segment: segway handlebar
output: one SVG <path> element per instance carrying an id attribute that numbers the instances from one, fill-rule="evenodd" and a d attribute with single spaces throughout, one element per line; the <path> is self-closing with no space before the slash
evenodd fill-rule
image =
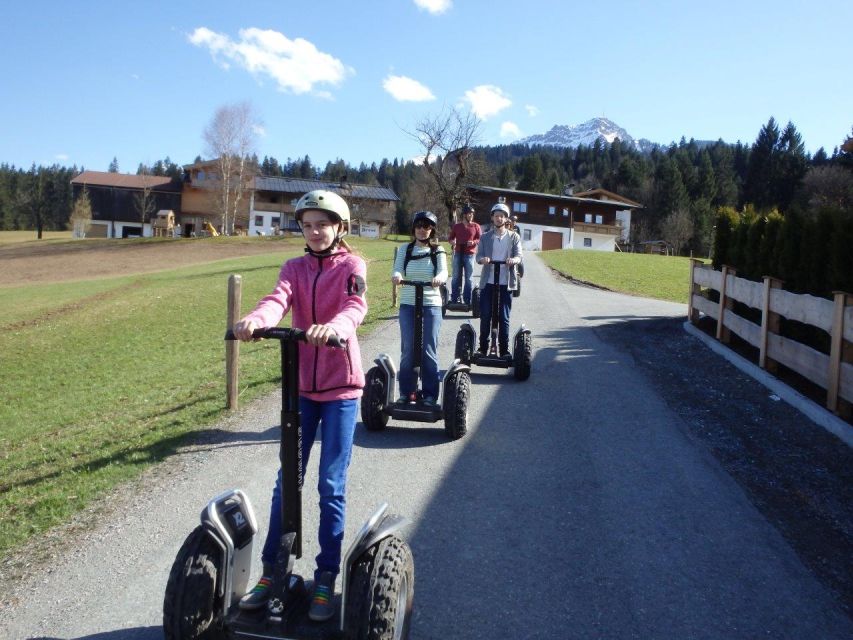
<path id="1" fill-rule="evenodd" d="M 306 341 L 305 331 L 300 329 L 276 327 L 270 327 L 255 329 L 252 335 L 253 339 L 276 339 L 284 341 L 291 340 Z M 330 337 L 327 342 L 327 346 L 339 348 L 346 348 L 346 342 L 335 335 Z M 237 338 L 231 329 L 227 329 L 225 336 L 225 340 L 236 340 Z"/>
<path id="2" fill-rule="evenodd" d="M 405 279 L 400 281 L 400 285 L 405 285 L 419 287 L 433 286 L 431 281 L 419 281 L 405 280 Z"/>

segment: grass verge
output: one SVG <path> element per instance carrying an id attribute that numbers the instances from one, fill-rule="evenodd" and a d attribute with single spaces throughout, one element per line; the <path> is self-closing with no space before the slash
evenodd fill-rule
<path id="1" fill-rule="evenodd" d="M 302 243 L 296 239 L 275 252 L 149 274 L 79 282 L 0 289 L 0 341 L 2 388 L 0 399 L 0 558 L 26 543 L 28 539 L 60 523 L 121 482 L 175 453 L 190 435 L 215 422 L 224 412 L 224 360 L 223 335 L 229 273 L 242 274 L 243 312 L 249 311 L 259 298 L 271 291 L 283 259 L 302 254 Z M 390 272 L 394 242 L 353 240 L 355 246 L 368 263 L 369 313 L 359 333 L 365 334 L 394 311 L 391 304 Z M 241 345 L 241 402 L 245 403 L 278 385 L 278 345 L 261 342 Z"/>

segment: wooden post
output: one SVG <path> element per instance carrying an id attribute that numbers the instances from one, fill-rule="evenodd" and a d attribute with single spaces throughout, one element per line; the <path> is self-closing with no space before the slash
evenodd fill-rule
<path id="1" fill-rule="evenodd" d="M 780 330 L 780 316 L 770 310 L 770 300 L 771 290 L 781 288 L 783 281 L 770 276 L 764 276 L 764 289 L 762 307 L 762 318 L 760 343 L 759 348 L 759 366 L 767 370 L 772 373 L 776 373 L 777 367 L 776 362 L 767 356 L 767 345 L 769 333 L 779 334 Z"/>
<path id="2" fill-rule="evenodd" d="M 841 366 L 845 349 L 843 337 L 844 329 L 844 314 L 845 308 L 852 296 L 844 292 L 835 291 L 834 296 L 834 308 L 831 332 L 831 345 L 829 363 L 827 398 L 827 409 L 834 412 L 839 413 L 839 393 Z"/>
<path id="3" fill-rule="evenodd" d="M 694 324 L 698 323 L 699 317 L 699 312 L 693 307 L 693 296 L 701 294 L 701 287 L 695 283 L 695 269 L 703 263 L 700 260 L 691 258 L 690 263 L 690 283 L 688 292 L 689 296 L 688 303 L 688 320 Z"/>
<path id="4" fill-rule="evenodd" d="M 239 363 L 239 341 L 233 340 L 226 340 L 226 405 L 229 410 L 238 409 L 238 385 Z M 241 306 L 241 275 L 231 274 L 228 280 L 227 319 L 227 328 L 231 329 L 238 320 Z"/>
<path id="5" fill-rule="evenodd" d="M 730 330 L 724 327 L 724 317 L 726 309 L 731 309 L 734 301 L 726 297 L 727 279 L 728 275 L 736 276 L 736 270 L 731 268 L 727 265 L 722 265 L 722 279 L 720 287 L 720 292 L 719 307 L 716 332 L 716 339 L 726 344 L 730 341 Z"/>
<path id="6" fill-rule="evenodd" d="M 392 306 L 397 308 L 397 285 L 392 283 Z M 395 264 L 399 247 L 395 247 L 394 252 L 394 262 Z"/>

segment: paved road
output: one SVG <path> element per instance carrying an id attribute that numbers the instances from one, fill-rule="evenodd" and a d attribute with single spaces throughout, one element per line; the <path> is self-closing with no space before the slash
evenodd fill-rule
<path id="1" fill-rule="evenodd" d="M 683 422 L 624 353 L 604 340 L 600 325 L 684 315 L 685 306 L 613 294 L 557 281 L 535 256 L 528 258 L 523 297 L 514 301 L 513 330 L 523 321 L 535 331 L 535 356 L 531 378 L 522 384 L 500 370 L 476 370 L 466 438 L 448 443 L 440 427 L 394 423 L 383 434 L 358 430 L 349 486 L 348 537 L 383 499 L 412 519 L 406 533 L 416 560 L 416 608 L 413 638 L 853 638 L 853 625 L 770 523 L 766 521 L 707 450 L 689 434 Z M 268 494 L 276 465 L 277 394 L 204 433 L 204 442 L 145 476 L 135 494 L 118 498 L 119 514 L 89 534 L 77 536 L 52 572 L 20 585 L 14 602 L 0 610 L 0 638 L 86 638 L 90 640 L 156 640 L 160 638 L 161 603 L 168 569 L 184 535 L 197 523 L 199 509 L 214 493 L 237 485 L 253 496 L 265 531 Z M 398 355 L 398 334 L 391 318 L 387 329 L 362 342 L 367 363 L 381 350 Z M 449 363 L 461 314 L 449 314 L 442 331 L 441 360 Z M 308 573 L 316 548 L 309 536 L 300 569 Z M 306 522 L 316 522 L 316 508 L 309 490 L 305 506 Z M 308 485 L 316 479 L 316 457 L 309 466 Z"/>

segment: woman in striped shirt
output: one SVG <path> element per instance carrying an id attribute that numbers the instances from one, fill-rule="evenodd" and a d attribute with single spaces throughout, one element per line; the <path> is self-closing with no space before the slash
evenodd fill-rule
<path id="1" fill-rule="evenodd" d="M 413 215 L 412 231 L 413 241 L 402 250 L 398 250 L 392 271 L 392 282 L 397 286 L 403 279 L 432 284 L 423 290 L 423 345 L 421 357 L 423 403 L 434 406 L 439 388 L 437 346 L 442 317 L 442 300 L 439 287 L 446 282 L 448 275 L 445 251 L 436 240 L 437 218 L 431 211 L 418 211 Z M 415 287 L 404 285 L 401 292 L 399 317 L 401 334 L 401 355 L 399 375 L 399 382 L 401 397 L 399 402 L 416 402 L 417 376 L 414 370 L 415 350 L 414 340 L 415 302 Z"/>

